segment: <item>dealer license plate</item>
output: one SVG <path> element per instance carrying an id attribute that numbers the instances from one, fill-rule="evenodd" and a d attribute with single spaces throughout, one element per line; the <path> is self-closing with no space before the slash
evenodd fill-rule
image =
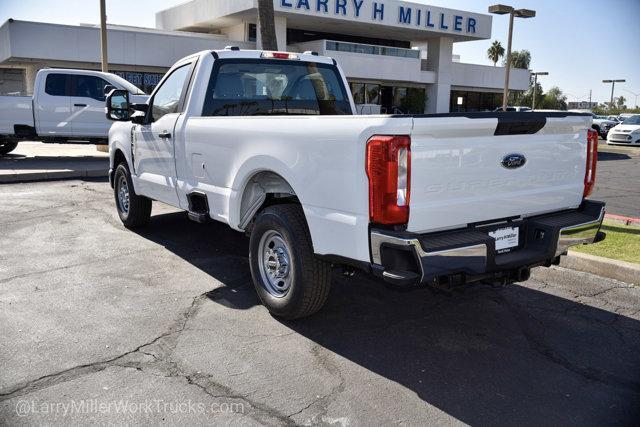
<path id="1" fill-rule="evenodd" d="M 489 232 L 488 234 L 495 239 L 495 246 L 496 252 L 500 253 L 509 252 L 513 248 L 519 245 L 519 227 L 505 227 Z"/>

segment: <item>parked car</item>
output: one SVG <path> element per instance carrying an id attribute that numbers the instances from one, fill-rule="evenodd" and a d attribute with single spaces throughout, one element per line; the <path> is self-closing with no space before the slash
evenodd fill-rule
<path id="1" fill-rule="evenodd" d="M 79 140 L 97 143 L 106 143 L 111 122 L 106 119 L 104 112 L 105 90 L 123 89 L 128 91 L 132 100 L 139 102 L 145 102 L 148 96 L 135 86 L 118 76 L 113 74 L 87 70 L 61 69 L 44 69 L 37 72 L 33 96 L 0 96 L 0 155 L 7 154 L 16 148 L 20 140 L 38 140 L 57 143 L 73 140 Z"/>
<path id="2" fill-rule="evenodd" d="M 527 280 L 532 266 L 551 266 L 572 245 L 595 242 L 604 214 L 604 203 L 587 199 L 595 184 L 597 139 L 589 115 L 564 112 L 501 112 L 390 116 L 358 116 L 344 75 L 334 59 L 310 54 L 234 50 L 204 51 L 179 60 L 164 77 L 145 105 L 130 105 L 127 91 L 114 90 L 107 98 L 107 115 L 115 122 L 109 131 L 110 176 L 118 215 L 125 226 L 133 229 L 149 223 L 153 199 L 183 209 L 194 222 L 217 220 L 250 236 L 249 259 L 254 286 L 264 305 L 276 316 L 292 319 L 309 315 L 320 309 L 329 295 L 332 267 L 358 268 L 396 286 L 451 286 L 483 280 L 502 283 Z"/>
<path id="3" fill-rule="evenodd" d="M 618 124 L 622 123 L 624 119 L 619 116 L 611 115 L 609 116 L 607 116 L 606 119 L 617 123 Z"/>
<path id="4" fill-rule="evenodd" d="M 611 129 L 607 138 L 607 144 L 617 145 L 615 144 L 624 145 L 640 145 L 640 115 L 634 115 L 628 117 L 620 124 Z"/>
<path id="5" fill-rule="evenodd" d="M 505 111 L 510 112 L 529 112 L 533 110 L 529 107 L 523 106 L 507 106 Z M 499 107 L 492 111 L 497 112 L 503 111 L 503 107 Z"/>
<path id="6" fill-rule="evenodd" d="M 571 112 L 576 112 L 583 113 L 587 112 L 592 115 L 592 128 L 597 131 L 597 132 L 601 138 L 606 139 L 608 133 L 610 129 L 618 124 L 618 121 L 609 120 L 604 116 L 600 116 L 593 113 L 588 110 L 568 110 Z"/>

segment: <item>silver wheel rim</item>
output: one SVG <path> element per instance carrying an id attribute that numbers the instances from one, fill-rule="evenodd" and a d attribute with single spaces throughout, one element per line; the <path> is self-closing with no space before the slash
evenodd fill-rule
<path id="1" fill-rule="evenodd" d="M 121 175 L 118 180 L 117 185 L 117 193 L 118 203 L 120 211 L 124 213 L 124 214 L 128 214 L 129 209 L 130 197 L 129 193 L 128 184 L 125 176 Z"/>
<path id="2" fill-rule="evenodd" d="M 289 246 L 278 232 L 270 230 L 263 234 L 260 240 L 258 250 L 258 258 L 260 272 L 264 288 L 273 296 L 279 298 L 286 296 L 290 289 L 292 280 L 292 266 Z"/>

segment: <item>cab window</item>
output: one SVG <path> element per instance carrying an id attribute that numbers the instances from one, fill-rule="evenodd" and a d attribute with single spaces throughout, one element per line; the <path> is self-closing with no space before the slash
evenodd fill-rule
<path id="1" fill-rule="evenodd" d="M 335 66 L 327 64 L 289 60 L 222 59 L 216 61 L 208 86 L 202 116 L 240 116 L 263 115 L 338 115 L 351 114 L 350 102 L 341 78 Z"/>
<path id="2" fill-rule="evenodd" d="M 104 87 L 110 83 L 100 77 L 88 75 L 74 75 L 74 91 L 72 96 L 77 97 L 82 97 L 94 99 L 100 101 L 105 101 L 106 98 L 104 94 Z"/>
<path id="3" fill-rule="evenodd" d="M 68 96 L 70 95 L 67 90 L 67 79 L 68 75 L 62 74 L 52 74 L 47 75 L 45 83 L 45 93 L 52 96 Z"/>
<path id="4" fill-rule="evenodd" d="M 174 70 L 169 77 L 165 79 L 155 93 L 153 98 L 151 111 L 152 113 L 152 121 L 156 121 L 166 114 L 177 113 L 179 109 L 180 100 L 190 74 L 192 64 L 186 64 Z"/>

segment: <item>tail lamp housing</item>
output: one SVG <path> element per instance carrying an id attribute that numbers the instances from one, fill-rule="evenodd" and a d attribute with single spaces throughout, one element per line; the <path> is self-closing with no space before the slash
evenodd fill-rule
<path id="1" fill-rule="evenodd" d="M 372 223 L 387 225 L 400 225 L 408 223 L 409 217 L 410 186 L 411 170 L 411 144 L 410 137 L 405 135 L 375 135 L 368 140 L 366 150 L 366 171 L 369 182 L 369 216 Z"/>
<path id="2" fill-rule="evenodd" d="M 587 135 L 587 145 L 586 168 L 584 182 L 584 188 L 583 197 L 586 198 L 593 192 L 595 186 L 598 145 L 598 132 L 593 129 L 589 129 Z"/>

